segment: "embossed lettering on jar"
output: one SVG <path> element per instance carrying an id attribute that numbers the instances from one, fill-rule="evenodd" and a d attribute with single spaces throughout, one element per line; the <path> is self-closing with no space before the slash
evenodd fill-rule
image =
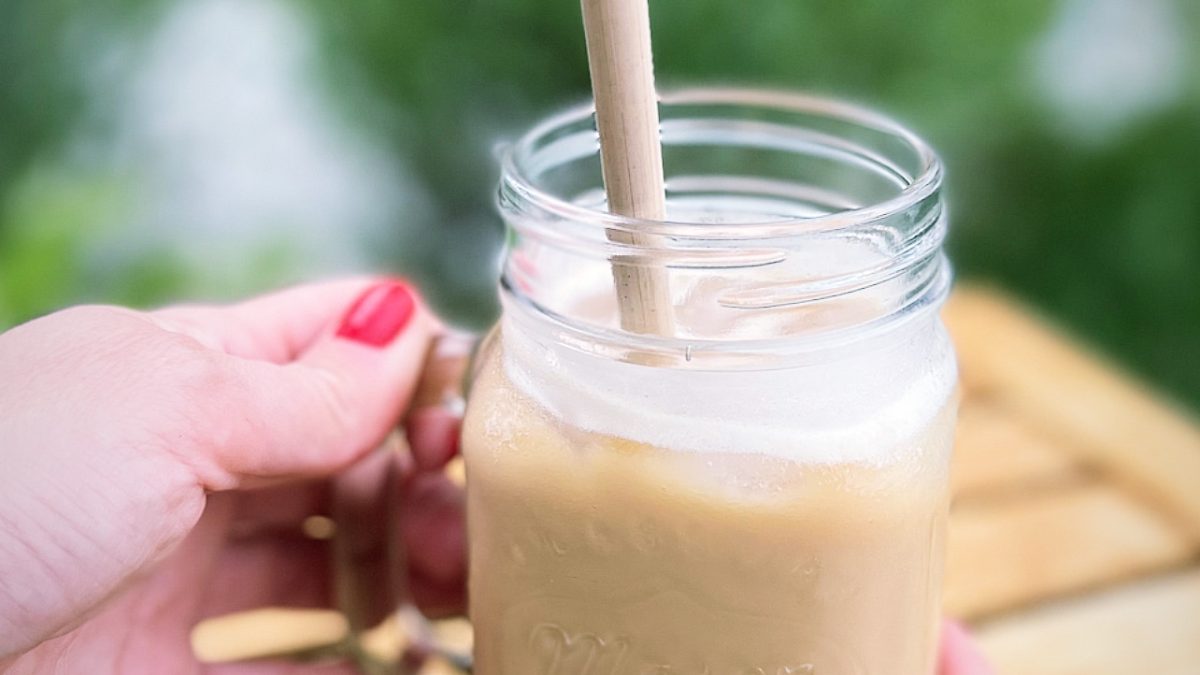
<path id="1" fill-rule="evenodd" d="M 511 235 L 501 282 L 503 317 L 479 364 L 464 426 L 471 550 L 470 593 L 478 675 L 933 675 L 956 375 L 952 348 L 937 314 L 951 279 L 941 248 L 946 228 L 939 161 L 922 140 L 882 116 L 840 103 L 784 93 L 712 89 L 666 95 L 662 110 L 669 219 L 662 222 L 633 222 L 605 213 L 595 132 L 588 109 L 572 110 L 536 128 L 509 151 L 503 170 L 499 204 Z M 621 330 L 613 286 L 612 262 L 665 269 L 677 332 L 670 336 L 637 335 Z"/>

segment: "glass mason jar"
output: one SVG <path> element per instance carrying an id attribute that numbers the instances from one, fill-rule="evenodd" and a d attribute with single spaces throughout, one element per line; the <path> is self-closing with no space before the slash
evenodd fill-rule
<path id="1" fill-rule="evenodd" d="M 700 89 L 664 95 L 661 110 L 669 217 L 663 221 L 639 221 L 607 214 L 591 108 L 573 109 L 538 126 L 510 149 L 504 162 L 498 203 L 511 235 L 501 278 L 502 318 L 478 363 L 464 428 L 470 543 L 470 591 L 477 675 L 931 675 L 935 659 L 957 374 L 953 349 L 938 315 L 952 277 L 941 247 L 947 229 L 940 162 L 924 142 L 889 119 L 850 105 L 802 95 L 752 90 Z M 621 329 L 612 265 L 655 268 L 668 287 L 673 335 L 643 335 Z"/>

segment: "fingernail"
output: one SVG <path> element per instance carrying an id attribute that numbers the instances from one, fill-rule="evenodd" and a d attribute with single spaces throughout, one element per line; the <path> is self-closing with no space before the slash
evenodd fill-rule
<path id="1" fill-rule="evenodd" d="M 403 329 L 414 313 L 416 302 L 411 290 L 403 282 L 389 281 L 374 286 L 365 291 L 355 302 L 347 312 L 336 334 L 339 337 L 375 347 L 383 347 L 392 341 Z"/>

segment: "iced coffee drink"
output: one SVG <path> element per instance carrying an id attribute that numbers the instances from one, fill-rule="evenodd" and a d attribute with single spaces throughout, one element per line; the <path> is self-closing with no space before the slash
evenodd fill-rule
<path id="1" fill-rule="evenodd" d="M 588 145 L 572 145 L 560 119 L 546 146 L 527 140 L 505 171 L 521 193 L 502 204 L 515 235 L 505 268 L 503 318 L 471 388 L 463 445 L 468 471 L 471 617 L 476 627 L 475 672 L 481 675 L 933 675 L 938 620 L 955 379 L 953 352 L 936 313 L 949 281 L 939 251 L 942 223 L 936 191 L 912 195 L 932 155 L 869 144 L 869 134 L 818 139 L 800 126 L 817 114 L 894 139 L 896 130 L 873 117 L 862 118 L 799 97 L 714 103 L 695 91 L 677 117 L 664 105 L 664 145 L 668 166 L 681 170 L 658 244 L 668 255 L 622 260 L 668 267 L 678 334 L 666 340 L 622 333 L 606 267 L 614 253 L 604 231 L 621 224 L 599 218 L 590 230 L 578 222 L 601 210 L 585 183 Z M 785 164 L 748 162 L 756 153 L 825 161 L 856 146 L 876 152 L 876 173 L 857 161 L 791 177 L 738 175 Z M 792 126 L 753 128 L 735 115 L 757 105 L 797 115 Z M 881 217 L 863 209 L 887 196 L 889 180 L 900 201 Z M 563 179 L 554 170 L 581 172 Z"/>

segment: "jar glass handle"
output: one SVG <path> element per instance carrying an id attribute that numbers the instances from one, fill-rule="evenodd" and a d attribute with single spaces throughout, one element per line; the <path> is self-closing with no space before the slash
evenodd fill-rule
<path id="1" fill-rule="evenodd" d="M 333 480 L 331 513 L 336 529 L 332 539 L 333 585 L 338 609 L 346 616 L 350 631 L 347 653 L 366 675 L 407 675 L 415 673 L 427 658 L 438 657 L 466 674 L 472 671 L 470 652 L 443 644 L 412 600 L 400 507 L 403 501 L 404 471 L 412 462 L 402 429 L 397 429 L 376 451 Z M 455 332 L 443 334 L 431 343 L 421 377 L 402 426 L 414 411 L 438 406 L 457 417 L 465 411 L 465 394 L 474 378 L 477 355 L 492 345 L 495 329 L 481 339 L 478 335 Z M 462 482 L 462 471 L 455 461 L 448 469 L 451 479 Z M 394 602 L 394 607 L 378 607 L 379 602 Z M 382 541 L 386 550 L 380 556 L 377 543 Z M 381 625 L 376 625 L 380 616 L 390 617 Z"/>

